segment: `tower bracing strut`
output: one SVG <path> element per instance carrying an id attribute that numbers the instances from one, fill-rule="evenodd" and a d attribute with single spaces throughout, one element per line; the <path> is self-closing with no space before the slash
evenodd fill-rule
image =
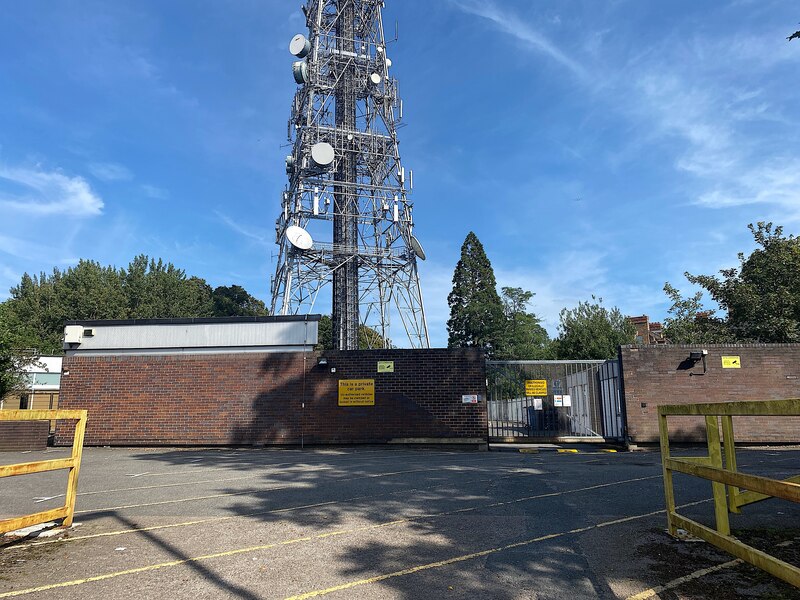
<path id="1" fill-rule="evenodd" d="M 302 7 L 309 34 L 297 34 L 288 46 L 297 59 L 291 68 L 298 87 L 294 97 L 288 131 L 291 153 L 286 158 L 287 182 L 276 227 L 278 259 L 272 286 L 272 314 L 323 312 L 315 302 L 329 283 L 332 302 L 332 334 L 334 349 L 355 350 L 360 344 L 378 348 L 407 344 L 399 338 L 406 338 L 411 347 L 422 348 L 430 346 L 416 262 L 425 258 L 424 250 L 413 234 L 413 203 L 409 200 L 414 175 L 401 164 L 396 127 L 403 117 L 397 82 L 390 74 L 391 61 L 387 55 L 381 12 L 385 0 L 307 0 Z"/>

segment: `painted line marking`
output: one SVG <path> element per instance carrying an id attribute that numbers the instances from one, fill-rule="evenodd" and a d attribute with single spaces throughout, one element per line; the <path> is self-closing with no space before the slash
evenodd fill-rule
<path id="1" fill-rule="evenodd" d="M 557 453 L 579 453 L 579 450 L 575 449 L 557 449 Z"/>
<path id="2" fill-rule="evenodd" d="M 1 593 L 0 598 L 13 597 L 61 588 L 68 587 L 171 567 L 193 562 L 197 562 L 265 550 L 324 538 L 394 526 L 423 519 L 433 518 L 468 511 L 461 509 L 456 511 L 450 511 L 401 519 L 375 524 L 307 536 L 261 545 L 248 547 L 149 565 L 142 567 L 93 576 L 86 578 Z M 442 561 L 350 583 L 293 597 L 289 600 L 299 600 L 327 594 L 339 590 L 446 565 L 541 541 L 652 516 L 667 512 L 663 509 L 641 515 L 619 519 L 555 534 L 549 534 L 544 536 Z M 597 485 L 589 487 L 545 494 L 540 497 L 561 495 L 616 485 L 627 482 L 655 478 L 651 477 Z M 707 499 L 675 507 L 684 508 L 712 501 Z M 522 501 L 518 499 L 486 506 L 493 506 Z M 485 506 L 477 506 L 468 510 L 477 510 Z M 525 499 L 535 499 L 535 495 Z"/>
<path id="3" fill-rule="evenodd" d="M 662 585 L 654 587 L 629 597 L 625 600 L 646 600 L 653 597 L 657 597 L 661 593 L 682 585 L 684 583 L 694 580 L 714 572 L 730 568 L 746 562 L 739 558 L 706 568 L 698 570 L 686 575 L 672 580 Z M 776 547 L 787 547 L 794 544 L 794 540 L 788 540 L 777 544 Z"/>
<path id="4" fill-rule="evenodd" d="M 107 537 L 155 530 L 175 528 L 248 517 L 287 512 L 332 505 L 372 498 L 395 495 L 424 490 L 429 490 L 452 485 L 452 482 L 443 482 L 427 486 L 422 486 L 378 494 L 372 494 L 305 505 L 300 505 L 237 515 L 214 517 L 184 522 L 146 527 L 132 528 L 107 532 L 32 542 L 20 545 L 8 546 L 4 550 L 23 549 L 34 546 L 57 543 L 64 543 L 102 537 Z M 498 481 L 512 478 L 537 476 L 542 473 L 517 473 L 504 476 L 469 480 L 459 483 L 459 485 Z"/>
<path id="5" fill-rule="evenodd" d="M 135 478 L 143 476 L 150 474 L 149 472 L 142 472 L 144 473 L 130 474 L 126 474 L 127 477 Z"/>
<path id="6" fill-rule="evenodd" d="M 685 583 L 717 571 L 735 566 L 744 562 L 740 559 L 735 559 L 730 561 L 710 567 L 698 570 L 684 576 L 675 579 L 663 585 L 654 587 L 629 597 L 625 600 L 645 600 L 657 596 L 661 593 L 679 586 Z"/>
<path id="7" fill-rule="evenodd" d="M 661 514 L 666 512 L 666 509 L 605 522 L 585 527 L 573 529 L 565 532 L 550 534 L 481 551 L 427 564 L 419 565 L 405 569 L 365 579 L 353 581 L 328 588 L 288 597 L 284 600 L 306 600 L 310 598 L 326 595 L 334 592 L 359 586 L 383 581 L 392 578 L 412 574 L 418 572 L 478 558 L 506 550 L 527 546 L 535 543 L 569 535 L 574 535 L 592 530 L 628 522 Z M 686 504 L 676 508 L 684 508 L 701 503 L 711 501 L 702 499 L 702 501 Z"/>
<path id="8" fill-rule="evenodd" d="M 264 492 L 276 491 L 288 489 L 295 489 L 300 490 L 307 489 L 302 485 L 288 485 L 284 486 L 261 488 L 257 490 L 250 489 L 237 492 L 228 492 L 217 494 L 195 497 L 136 504 L 90 509 L 75 511 L 75 514 L 100 513 L 126 509 L 171 504 L 205 500 L 226 497 L 231 497 Z M 403 471 L 334 480 L 336 482 L 345 482 L 358 480 L 392 476 L 419 472 L 438 471 L 443 469 L 420 469 Z"/>

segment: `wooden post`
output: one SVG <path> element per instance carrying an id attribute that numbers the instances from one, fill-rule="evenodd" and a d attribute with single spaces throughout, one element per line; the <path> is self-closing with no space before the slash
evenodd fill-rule
<path id="1" fill-rule="evenodd" d="M 735 449 L 734 432 L 732 418 L 730 415 L 724 415 L 722 419 L 723 445 L 725 457 L 725 469 L 735 472 L 738 472 Z M 730 485 L 727 487 L 728 493 L 728 503 L 730 512 L 737 513 L 741 512 L 738 501 L 740 491 L 737 486 Z"/>
<path id="2" fill-rule="evenodd" d="M 716 523 L 716 528 L 719 533 L 726 536 L 730 536 L 730 530 L 726 492 L 726 487 L 724 483 L 713 481 L 712 486 L 714 500 Z M 707 435 L 707 441 L 710 465 L 717 468 L 723 468 L 719 429 L 719 418 L 716 416 L 705 416 Z"/>
<path id="3" fill-rule="evenodd" d="M 673 516 L 675 512 L 675 505 L 673 481 L 671 471 L 667 466 L 667 460 L 670 456 L 669 441 L 669 434 L 667 420 L 667 416 L 663 414 L 659 411 L 659 433 L 661 453 L 664 490 L 665 495 L 668 531 L 673 537 L 677 536 L 677 528 L 673 522 Z"/>
<path id="4" fill-rule="evenodd" d="M 62 526 L 67 527 L 72 525 L 77 494 L 78 477 L 82 458 L 83 443 L 87 419 L 87 412 L 84 410 L 82 415 L 76 422 L 72 450 L 72 457 L 73 465 L 69 470 L 65 505 L 67 514 L 62 523 Z"/>

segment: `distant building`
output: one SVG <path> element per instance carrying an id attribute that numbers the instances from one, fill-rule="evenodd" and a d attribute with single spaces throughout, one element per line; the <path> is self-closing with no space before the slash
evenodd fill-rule
<path id="1" fill-rule="evenodd" d="M 58 408 L 62 361 L 62 357 L 39 357 L 35 363 L 25 367 L 25 378 L 24 389 L 10 394 L 0 400 L 0 409 L 15 410 L 46 410 Z"/>
<path id="2" fill-rule="evenodd" d="M 633 317 L 628 317 L 629 321 L 635 326 L 636 332 L 635 343 L 639 345 L 650 345 L 667 344 L 668 340 L 665 338 L 662 324 L 659 322 L 650 322 L 647 315 Z"/>

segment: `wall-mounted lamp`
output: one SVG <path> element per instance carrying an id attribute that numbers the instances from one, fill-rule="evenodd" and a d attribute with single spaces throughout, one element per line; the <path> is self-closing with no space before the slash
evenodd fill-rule
<path id="1" fill-rule="evenodd" d="M 328 364 L 327 358 L 323 357 L 321 357 L 318 361 L 318 366 L 322 367 L 326 367 Z"/>
<path id="2" fill-rule="evenodd" d="M 689 361 L 695 364 L 702 360 L 703 366 L 703 373 L 705 374 L 707 371 L 706 356 L 708 355 L 708 351 L 705 349 L 701 349 L 703 350 L 691 351 L 689 357 Z"/>

